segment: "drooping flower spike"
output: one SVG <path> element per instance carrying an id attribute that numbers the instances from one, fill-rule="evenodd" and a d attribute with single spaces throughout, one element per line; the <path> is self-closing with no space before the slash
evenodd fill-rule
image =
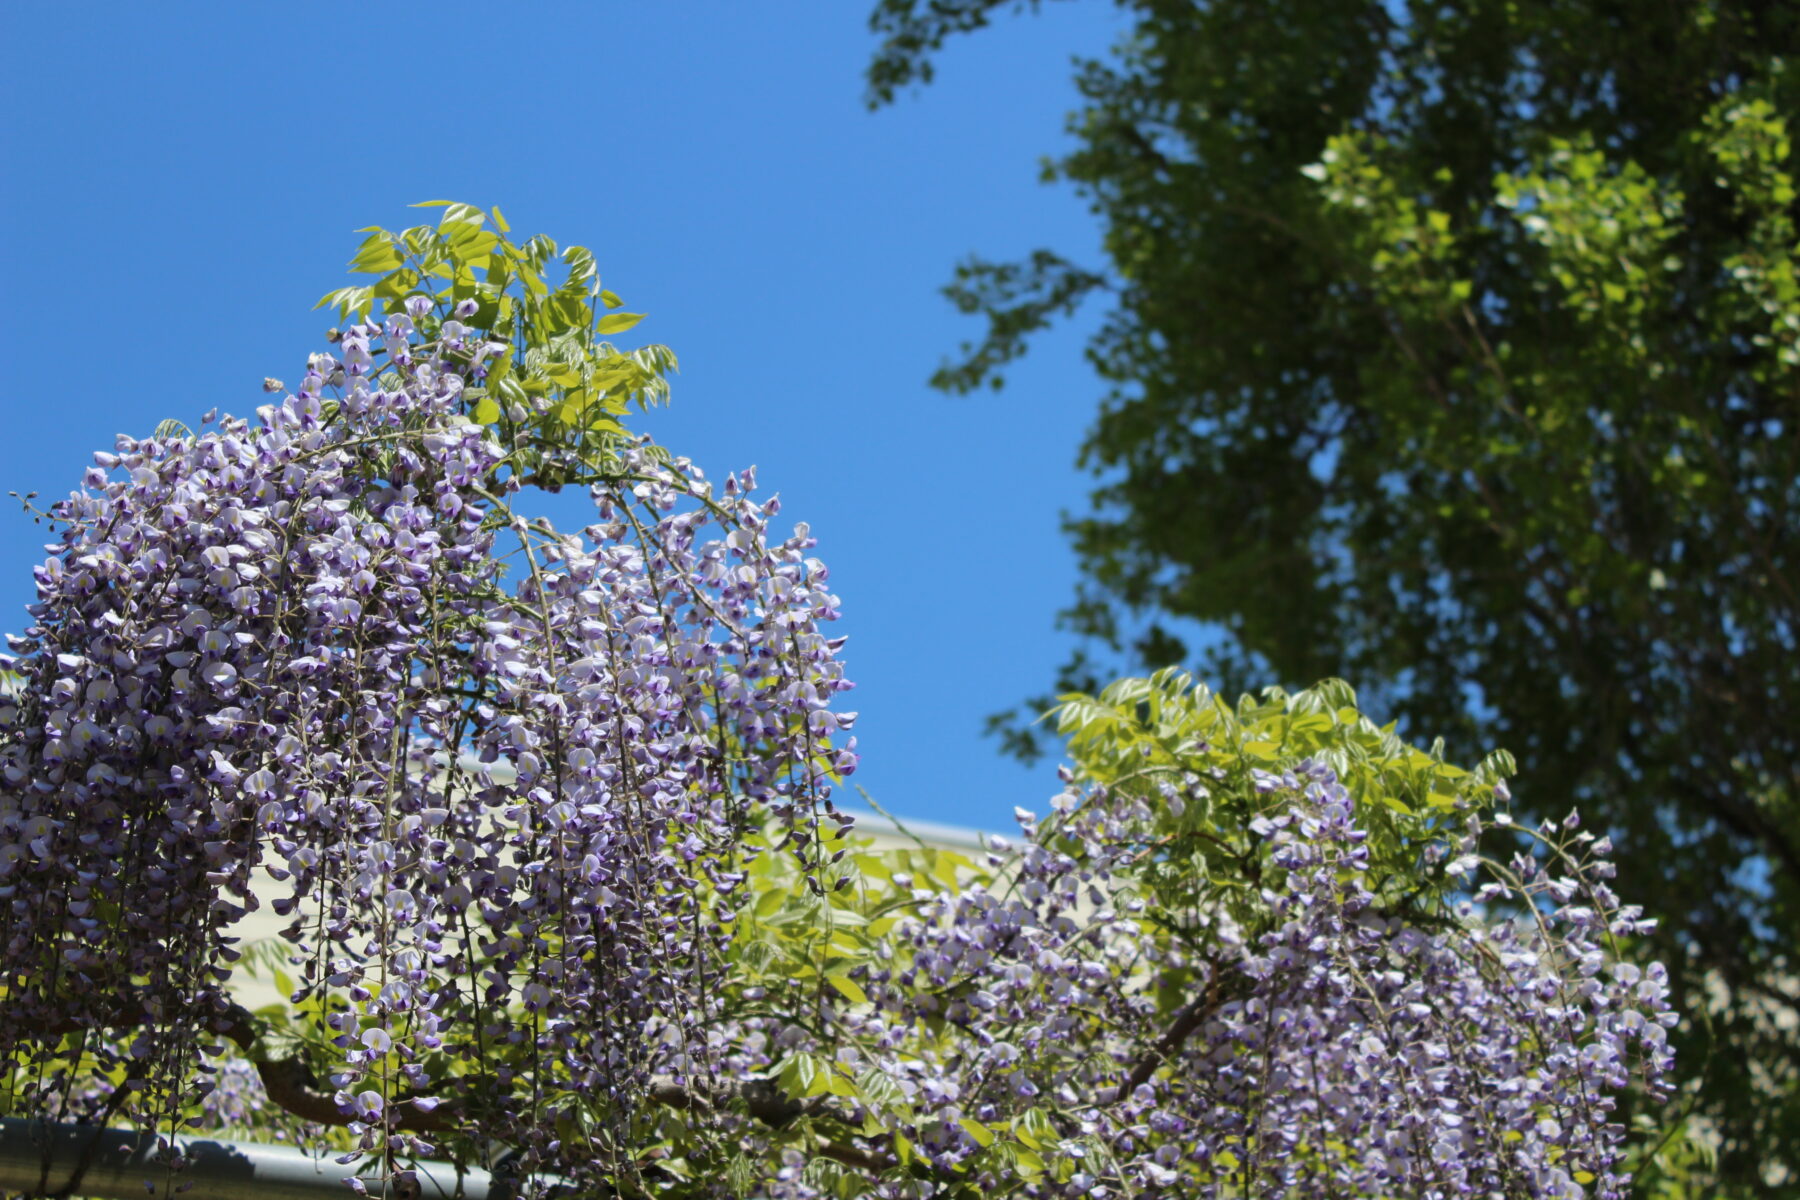
<path id="1" fill-rule="evenodd" d="M 2 663 L 20 678 L 0 708 L 0 1096 L 8 1111 L 70 1119 L 254 1129 L 376 1155 L 378 1184 L 399 1185 L 418 1155 L 484 1163 L 503 1147 L 526 1192 L 785 1200 L 944 1197 L 1603 1197 L 1628 1193 L 1619 1098 L 1658 1101 L 1669 1081 L 1667 976 L 1625 954 L 1644 919 L 1610 892 L 1610 845 L 1567 821 L 1482 837 L 1505 771 L 1457 772 L 1362 718 L 1343 684 L 1230 712 L 1163 673 L 1063 707 L 1080 777 L 977 860 L 932 847 L 879 852 L 856 840 L 830 789 L 858 765 L 828 576 L 805 524 L 783 531 L 748 471 L 711 484 L 695 466 L 622 434 L 623 395 L 657 395 L 667 352 L 620 355 L 591 336 L 632 326 L 636 314 L 599 315 L 591 254 L 568 247 L 569 281 L 507 309 L 504 282 L 472 283 L 474 258 L 534 280 L 555 246 L 495 239 L 469 206 L 449 205 L 437 233 L 373 234 L 362 257 L 393 286 L 443 265 L 455 284 L 344 328 L 292 391 L 257 415 L 117 444 L 51 514 L 63 531 L 39 569 L 31 624 Z M 283 1014 L 246 1014 L 227 990 L 248 955 L 292 988 Z M 592 520 L 566 534 L 525 509 L 529 485 L 587 488 Z M 279 947 L 244 948 L 229 930 L 263 895 L 287 923 Z M 327 299 L 366 317 L 374 289 L 352 287 Z"/>
<path id="2" fill-rule="evenodd" d="M 172 1122 L 209 1084 L 205 1054 L 229 1040 L 254 1044 L 225 990 L 241 952 L 225 929 L 278 880 L 300 1036 L 330 1044 L 330 1077 L 300 1086 L 298 1067 L 260 1042 L 265 1079 L 295 1110 L 351 1129 L 365 1146 L 417 1150 L 416 1135 L 468 1128 L 557 1162 L 556 1113 L 596 1125 L 575 1165 L 614 1145 L 628 1172 L 652 1077 L 682 1081 L 714 1070 L 708 1038 L 748 831 L 770 819 L 809 831 L 827 806 L 832 776 L 855 769 L 837 642 L 822 631 L 838 612 L 806 527 L 781 535 L 746 474 L 715 490 L 689 463 L 637 445 L 590 478 L 595 521 L 575 536 L 514 512 L 520 486 L 491 430 L 467 419 L 458 364 L 400 315 L 345 330 L 337 357 L 315 356 L 300 387 L 253 422 L 226 418 L 197 435 L 120 440 L 54 514 L 64 530 L 38 574 L 32 627 L 11 648 L 24 688 L 0 712 L 0 1050 L 46 1066 L 14 1072 L 14 1110 L 81 1111 Z M 87 1039 L 86 1072 L 53 1066 L 68 1036 Z M 376 379 L 370 345 L 385 338 L 386 370 Z"/>

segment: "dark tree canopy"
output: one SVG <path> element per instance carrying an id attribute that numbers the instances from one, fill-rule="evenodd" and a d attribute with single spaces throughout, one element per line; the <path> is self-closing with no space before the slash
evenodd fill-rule
<path id="1" fill-rule="evenodd" d="M 1414 736 L 1444 735 L 1456 753 L 1498 744 L 1516 753 L 1540 811 L 1576 800 L 1621 840 L 1621 890 L 1669 899 L 1655 952 L 1671 962 L 1685 1013 L 1683 1061 L 1723 1139 L 1716 1195 L 1768 1195 L 1800 1178 L 1800 963 L 1800 672 L 1793 666 L 1800 618 L 1800 309 L 1790 128 L 1800 91 L 1799 7 L 1787 3 L 1464 0 L 1450 5 L 1336 0 L 1136 0 L 1126 37 L 1077 66 L 1076 148 L 1052 166 L 1094 204 L 1110 261 L 1082 267 L 1046 249 L 1017 264 L 970 260 L 946 291 L 989 330 L 934 379 L 952 392 L 993 385 L 1034 334 L 1097 293 L 1109 310 L 1088 354 L 1109 387 L 1080 455 L 1099 480 L 1090 511 L 1068 520 L 1086 578 L 1066 620 L 1105 654 L 1155 664 L 1200 658 L 1225 687 L 1342 674 L 1378 696 Z M 947 38 L 1027 5 L 990 0 L 882 0 L 871 20 L 883 42 L 868 73 L 874 104 L 931 77 L 931 55 Z M 1184 645 L 1180 618 L 1222 629 L 1219 646 Z"/>

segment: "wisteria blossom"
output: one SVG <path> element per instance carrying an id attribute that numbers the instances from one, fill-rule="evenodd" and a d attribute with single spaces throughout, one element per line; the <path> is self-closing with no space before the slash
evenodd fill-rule
<path id="1" fill-rule="evenodd" d="M 1167 673 L 1064 702 L 1072 760 L 1060 792 L 975 858 L 932 846 L 876 850 L 832 795 L 858 761 L 829 576 L 806 524 L 786 524 L 748 470 L 713 480 L 616 424 L 624 389 L 652 387 L 664 359 L 603 347 L 590 255 L 565 251 L 571 281 L 520 303 L 464 268 L 497 255 L 535 272 L 555 248 L 495 239 L 466 206 L 449 206 L 441 230 L 370 238 L 396 293 L 443 266 L 450 294 L 414 295 L 371 317 L 369 288 L 340 299 L 357 318 L 257 415 L 118 441 L 59 505 L 28 626 L 1 663 L 22 681 L 0 698 L 0 1102 L 5 1113 L 292 1138 L 333 1152 L 352 1191 L 396 1190 L 430 1156 L 511 1171 L 522 1195 L 923 1200 L 945 1197 L 1517 1197 L 1622 1199 L 1631 1183 L 1622 1104 L 1653 1110 L 1669 1091 L 1671 1007 L 1663 968 L 1633 957 L 1647 919 L 1609 889 L 1611 845 L 1570 818 L 1525 829 L 1509 820 L 1503 756 L 1464 772 L 1376 727 L 1342 683 L 1229 707 Z M 252 1015 L 231 998 L 234 976 L 254 965 L 285 981 L 287 1005 Z M 534 490 L 586 489 L 585 527 L 563 533 L 529 510 Z M 264 896 L 286 922 L 278 947 L 244 947 L 229 931 Z"/>
<path id="2" fill-rule="evenodd" d="M 630 1153 L 649 1080 L 711 1071 L 708 1044 L 693 1036 L 717 1006 L 743 835 L 773 818 L 806 839 L 830 810 L 828 777 L 855 769 L 837 641 L 822 632 L 838 611 L 806 527 L 777 532 L 778 500 L 756 500 L 750 472 L 711 485 L 686 461 L 631 447 L 592 482 L 593 524 L 571 535 L 514 512 L 519 485 L 490 429 L 466 419 L 461 375 L 401 317 L 346 329 L 336 356 L 315 356 L 301 385 L 254 420 L 210 419 L 201 435 L 119 440 L 53 514 L 64 530 L 37 576 L 39 598 L 7 664 L 25 678 L 0 747 L 0 1049 L 50 1063 L 66 1033 L 130 1030 L 122 1040 L 92 1039 L 92 1076 L 123 1075 L 123 1088 L 89 1094 L 91 1112 L 175 1117 L 204 1085 L 203 1051 L 245 1034 L 226 993 L 240 951 L 224 928 L 257 902 L 253 880 L 279 880 L 294 998 L 340 1055 L 299 1107 L 311 1119 L 347 1118 L 364 1146 L 419 1150 L 415 1136 L 463 1122 L 555 1158 L 554 1118 L 572 1096 L 620 1158 Z M 85 1081 L 68 1069 L 21 1075 L 13 1107 L 67 1105 Z M 393 360 L 384 379 L 369 377 L 370 345 L 384 338 Z"/>
<path id="3" fill-rule="evenodd" d="M 1437 918 L 1382 913 L 1369 886 L 1367 837 L 1351 794 L 1324 763 L 1305 761 L 1288 770 L 1252 773 L 1261 814 L 1249 831 L 1266 866 L 1252 929 L 1219 912 L 1184 915 L 1152 908 L 1144 861 L 1171 796 L 1071 788 L 1044 822 L 1022 812 L 1023 841 L 997 849 L 973 884 L 896 879 L 916 899 L 892 933 L 892 948 L 856 974 L 871 1003 L 846 1011 L 836 1044 L 792 1032 L 760 1042 L 759 1062 L 773 1071 L 807 1049 L 862 1083 L 816 1102 L 844 1135 L 812 1161 L 789 1161 L 771 1196 L 830 1196 L 844 1164 L 891 1169 L 868 1195 L 931 1198 L 950 1180 L 969 1180 L 989 1192 L 1029 1196 L 1306 1197 L 1624 1197 L 1630 1188 L 1617 1102 L 1628 1087 L 1652 1099 L 1666 1095 L 1672 1066 L 1666 1035 L 1674 1021 L 1664 970 L 1620 960 L 1615 944 L 1647 929 L 1647 922 L 1608 891 L 1607 846 L 1574 827 L 1546 824 L 1504 861 L 1477 855 L 1472 836 L 1435 846 L 1490 881 Z"/>

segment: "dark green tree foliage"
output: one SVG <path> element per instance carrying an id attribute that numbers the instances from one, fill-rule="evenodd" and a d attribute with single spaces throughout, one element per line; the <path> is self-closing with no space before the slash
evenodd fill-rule
<path id="1" fill-rule="evenodd" d="M 946 291 L 989 330 L 934 379 L 951 392 L 993 385 L 1034 334 L 1097 292 L 1109 309 L 1088 354 L 1109 387 L 1080 455 L 1099 480 L 1090 511 L 1068 521 L 1087 579 L 1066 619 L 1105 653 L 1161 663 L 1203 656 L 1224 687 L 1343 674 L 1375 694 L 1413 736 L 1444 735 L 1458 755 L 1496 744 L 1515 752 L 1540 811 L 1577 800 L 1622 841 L 1621 892 L 1667 898 L 1657 952 L 1675 965 L 1699 1107 L 1723 1132 L 1718 1194 L 1758 1195 L 1800 1179 L 1800 955 L 1800 667 L 1800 320 L 1791 129 L 1800 83 L 1799 7 L 1788 3 L 1475 0 L 1450 5 L 1342 0 L 1137 1 L 1121 44 L 1077 65 L 1076 147 L 1045 172 L 1080 189 L 1105 225 L 1105 270 L 1043 251 L 1019 263 L 966 262 Z M 1027 5 L 985 0 L 883 0 L 871 21 L 883 41 L 868 75 L 875 104 L 931 76 L 930 56 L 947 38 Z M 1207 622 L 1225 634 L 1215 648 L 1183 646 L 1171 617 Z"/>

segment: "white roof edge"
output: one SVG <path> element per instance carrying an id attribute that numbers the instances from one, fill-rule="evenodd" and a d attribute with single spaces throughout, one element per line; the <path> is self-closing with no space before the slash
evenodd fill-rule
<path id="1" fill-rule="evenodd" d="M 902 817 L 897 820 L 874 812 L 855 811 L 851 813 L 855 818 L 854 832 L 904 838 L 910 834 L 927 843 L 965 849 L 986 850 L 985 834 L 977 830 L 925 820 L 915 820 Z"/>

